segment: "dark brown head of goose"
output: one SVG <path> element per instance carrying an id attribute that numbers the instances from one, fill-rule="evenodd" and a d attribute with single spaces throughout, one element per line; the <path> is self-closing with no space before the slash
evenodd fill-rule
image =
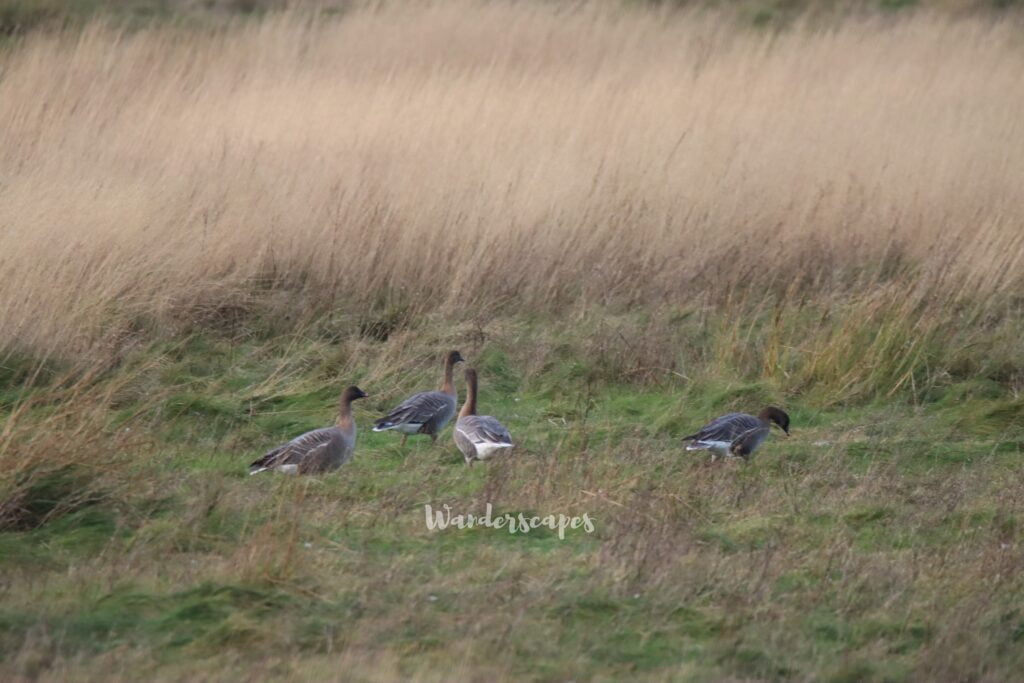
<path id="1" fill-rule="evenodd" d="M 788 436 L 789 432 L 790 418 L 786 412 L 776 407 L 770 406 L 762 410 L 758 417 L 765 422 L 775 422 Z"/>
<path id="2" fill-rule="evenodd" d="M 348 387 L 342 392 L 340 401 L 342 405 L 348 404 L 357 399 L 365 398 L 369 395 L 355 385 L 353 385 Z"/>
<path id="3" fill-rule="evenodd" d="M 464 362 L 464 358 L 463 358 L 458 350 L 453 350 L 448 352 L 446 359 L 446 365 L 449 367 L 455 366 L 454 365 L 459 362 Z"/>
<path id="4" fill-rule="evenodd" d="M 367 397 L 366 393 L 356 386 L 353 385 L 346 388 L 341 395 L 338 416 L 336 423 L 337 426 L 350 435 L 354 434 L 354 421 L 352 417 L 352 412 L 351 403 L 355 400 Z"/>

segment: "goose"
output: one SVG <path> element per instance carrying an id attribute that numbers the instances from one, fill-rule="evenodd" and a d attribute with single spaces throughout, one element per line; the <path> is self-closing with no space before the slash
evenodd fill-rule
<path id="1" fill-rule="evenodd" d="M 367 397 L 366 393 L 356 386 L 349 386 L 341 394 L 338 418 L 334 426 L 309 431 L 284 444 L 273 449 L 250 465 L 250 475 L 273 469 L 286 474 L 316 474 L 335 470 L 352 458 L 356 441 L 356 428 L 351 411 L 351 401 Z"/>
<path id="2" fill-rule="evenodd" d="M 452 350 L 445 357 L 443 385 L 439 391 L 431 391 L 414 394 L 398 405 L 384 417 L 375 421 L 373 432 L 395 430 L 403 434 L 401 446 L 405 446 L 408 435 L 420 433 L 430 435 L 432 443 L 436 443 L 438 433 L 446 426 L 455 413 L 457 402 L 457 393 L 453 380 L 453 368 L 455 364 L 464 360 L 458 350 Z"/>
<path id="3" fill-rule="evenodd" d="M 745 461 L 760 446 L 769 433 L 772 421 L 778 425 L 788 436 L 790 420 L 788 415 L 782 410 L 776 407 L 768 406 L 758 416 L 742 413 L 730 413 L 716 418 L 704 426 L 697 432 L 682 439 L 694 442 L 687 446 L 685 450 L 711 450 L 713 462 L 720 457 L 742 457 Z"/>
<path id="4" fill-rule="evenodd" d="M 467 466 L 471 466 L 474 460 L 484 461 L 514 446 L 508 431 L 495 417 L 476 415 L 477 375 L 476 369 L 468 368 L 465 372 L 467 387 L 467 394 L 465 402 L 461 409 L 453 431 L 455 443 L 464 456 Z"/>

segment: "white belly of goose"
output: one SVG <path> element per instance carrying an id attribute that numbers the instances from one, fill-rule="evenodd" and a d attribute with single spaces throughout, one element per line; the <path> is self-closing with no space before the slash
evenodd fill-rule
<path id="1" fill-rule="evenodd" d="M 708 450 L 712 452 L 715 457 L 727 457 L 731 456 L 730 448 L 733 442 L 728 441 L 709 441 L 698 441 L 686 446 L 686 450 L 690 451 L 701 450 Z"/>
<path id="2" fill-rule="evenodd" d="M 499 454 L 503 449 L 510 448 L 514 445 L 506 443 L 495 443 L 485 442 L 474 444 L 476 452 L 477 459 L 482 460 L 486 460 L 495 455 Z"/>

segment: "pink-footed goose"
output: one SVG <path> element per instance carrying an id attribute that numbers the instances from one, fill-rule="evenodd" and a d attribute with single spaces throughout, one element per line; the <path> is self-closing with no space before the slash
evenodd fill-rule
<path id="1" fill-rule="evenodd" d="M 712 454 L 712 462 L 721 457 L 740 457 L 746 460 L 762 443 L 769 434 L 771 423 L 776 423 L 788 436 L 790 420 L 788 415 L 781 409 L 768 406 L 758 416 L 742 413 L 731 413 L 715 418 L 697 432 L 682 439 L 694 442 L 687 446 L 685 450 L 709 450 Z"/>
<path id="2" fill-rule="evenodd" d="M 268 452 L 261 458 L 250 465 L 250 475 L 269 470 L 275 470 L 288 474 L 315 474 L 327 472 L 338 468 L 352 458 L 356 441 L 356 429 L 351 410 L 351 402 L 368 395 L 356 386 L 348 386 L 341 395 L 339 413 L 335 426 L 318 429 L 306 433 Z"/>
<path id="3" fill-rule="evenodd" d="M 475 369 L 470 368 L 465 371 L 467 386 L 467 393 L 465 402 L 461 409 L 453 431 L 455 443 L 464 456 L 467 466 L 471 466 L 475 460 L 484 461 L 513 447 L 510 435 L 507 429 L 494 417 L 476 414 L 477 382 L 477 373 Z"/>
<path id="4" fill-rule="evenodd" d="M 428 434 L 435 443 L 440 431 L 444 428 L 454 415 L 457 403 L 457 393 L 453 380 L 453 369 L 455 364 L 464 360 L 458 350 L 452 350 L 445 357 L 443 385 L 440 390 L 417 393 L 411 396 L 397 406 L 384 417 L 376 421 L 372 431 L 378 432 L 394 430 L 403 434 L 402 445 L 403 447 L 409 434 Z"/>

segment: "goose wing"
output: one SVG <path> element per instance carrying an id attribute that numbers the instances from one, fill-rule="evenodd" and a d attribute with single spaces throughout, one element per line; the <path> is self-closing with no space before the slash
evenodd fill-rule
<path id="1" fill-rule="evenodd" d="M 307 459 L 315 460 L 323 456 L 329 446 L 337 437 L 337 429 L 329 427 L 315 430 L 305 433 L 280 446 L 271 450 L 250 465 L 250 473 L 254 474 L 261 471 L 285 465 L 296 465 Z"/>
<path id="2" fill-rule="evenodd" d="M 691 440 L 701 442 L 732 442 L 737 438 L 753 430 L 763 427 L 762 422 L 755 416 L 742 413 L 731 413 L 716 418 L 700 429 L 697 433 L 684 437 L 684 440 Z"/>
<path id="3" fill-rule="evenodd" d="M 730 450 L 732 454 L 747 458 L 760 446 L 769 434 L 770 429 L 766 424 L 762 424 L 758 427 L 747 431 L 737 437 L 732 443 Z"/>
<path id="4" fill-rule="evenodd" d="M 405 424 L 426 424 L 440 416 L 453 411 L 455 406 L 455 399 L 449 394 L 438 391 L 431 391 L 418 393 L 408 398 L 397 406 L 384 417 L 375 421 L 374 431 L 381 431 Z"/>
<path id="5" fill-rule="evenodd" d="M 460 418 L 456 425 L 456 430 L 474 444 L 485 444 L 512 445 L 510 433 L 497 419 L 491 416 L 478 416 L 474 415 Z"/>

